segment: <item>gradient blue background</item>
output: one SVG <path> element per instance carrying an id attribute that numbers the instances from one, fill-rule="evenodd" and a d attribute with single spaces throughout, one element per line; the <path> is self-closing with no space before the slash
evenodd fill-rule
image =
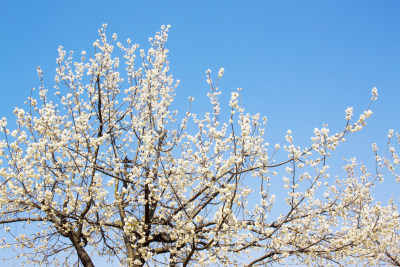
<path id="1" fill-rule="evenodd" d="M 52 88 L 58 46 L 62 45 L 68 50 L 91 52 L 93 41 L 98 38 L 97 31 L 104 22 L 108 23 L 108 34 L 117 33 L 121 42 L 128 38 L 148 48 L 148 39 L 164 24 L 172 24 L 167 47 L 170 51 L 171 70 L 175 78 L 182 81 L 176 92 L 176 105 L 185 110 L 188 96 L 195 96 L 194 110 L 203 114 L 208 86 L 205 81 L 205 70 L 209 68 L 216 74 L 221 66 L 226 70 L 219 87 L 223 92 L 221 99 L 227 101 L 232 91 L 239 87 L 243 88 L 242 102 L 248 112 L 266 115 L 269 121 L 267 139 L 272 143 L 280 142 L 288 129 L 292 129 L 295 140 L 303 146 L 309 145 L 313 129 L 327 122 L 333 130 L 341 130 L 344 124 L 345 108 L 354 105 L 356 117 L 369 104 L 372 87 L 377 86 L 379 94 L 378 102 L 373 105 L 374 114 L 363 131 L 348 138 L 333 159 L 332 174 L 339 173 L 343 158 L 357 157 L 373 167 L 373 155 L 370 144 L 376 142 L 384 149 L 388 129 L 400 130 L 400 1 L 140 1 L 10 1 L 0 0 L 0 7 L 0 117 L 11 117 L 14 106 L 21 106 L 29 95 L 31 88 L 39 86 L 35 66 L 42 66 L 46 87 Z M 377 188 L 377 198 L 386 201 L 393 192 L 398 199 L 398 187 L 388 177 L 386 182 Z M 10 255 L 8 251 L 0 251 L 0 259 Z M 11 261 L 4 264 L 17 266 L 18 262 Z"/>

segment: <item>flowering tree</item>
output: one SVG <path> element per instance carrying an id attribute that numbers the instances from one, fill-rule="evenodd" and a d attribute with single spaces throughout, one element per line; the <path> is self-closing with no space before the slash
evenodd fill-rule
<path id="1" fill-rule="evenodd" d="M 201 118 L 188 111 L 180 117 L 171 107 L 177 82 L 170 76 L 165 45 L 169 27 L 165 27 L 150 40 L 151 47 L 146 54 L 142 49 L 136 59 L 137 45 L 116 43 L 121 52 L 124 69 L 120 69 L 120 58 L 112 56 L 116 35 L 108 42 L 103 24 L 98 41 L 94 42 L 95 54 L 88 61 L 83 51 L 80 61 L 74 61 L 60 46 L 54 96 L 50 95 L 42 82 L 36 99 L 30 95 L 26 110 L 15 108 L 16 126 L 14 130 L 7 128 L 6 118 L 1 119 L 1 130 L 5 137 L 0 142 L 1 168 L 0 205 L 0 225 L 9 236 L 0 240 L 1 247 L 11 247 L 30 263 L 68 265 L 78 257 L 77 265 L 93 266 L 92 257 L 100 257 L 129 266 L 202 266 L 215 264 L 256 266 L 291 260 L 308 264 L 344 263 L 358 261 L 372 263 L 383 261 L 398 265 L 400 260 L 398 236 L 399 226 L 397 207 L 392 203 L 386 206 L 376 203 L 371 195 L 371 189 L 382 176 L 382 169 L 394 171 L 399 162 L 395 149 L 390 145 L 391 156 L 380 158 L 375 145 L 377 164 L 376 172 L 371 174 L 353 159 L 345 167 L 347 177 L 331 179 L 328 173 L 328 158 L 348 134 L 361 130 L 372 113 L 368 108 L 356 121 L 352 122 L 353 108 L 347 108 L 343 132 L 331 133 L 327 127 L 315 130 L 310 147 L 296 146 L 289 130 L 282 148 L 278 145 L 271 147 L 264 139 L 266 120 L 258 115 L 247 115 L 239 104 L 240 90 L 232 93 L 229 105 L 230 114 L 225 124 L 221 118 L 218 83 L 212 83 L 211 72 L 207 70 L 207 81 L 210 86 L 209 97 L 212 109 Z M 276 196 L 270 191 L 280 182 L 280 195 Z M 278 151 L 288 155 L 281 161 L 276 160 Z M 26 228 L 18 234 L 15 227 L 21 224 Z M 377 99 L 377 89 L 372 89 L 372 101 Z M 283 177 L 276 173 L 286 167 Z M 38 67 L 38 75 L 42 81 L 42 72 Z M 221 68 L 217 80 L 224 74 Z"/>

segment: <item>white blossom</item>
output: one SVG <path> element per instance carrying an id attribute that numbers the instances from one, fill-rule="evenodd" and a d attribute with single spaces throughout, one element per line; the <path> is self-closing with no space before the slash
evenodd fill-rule
<path id="1" fill-rule="evenodd" d="M 170 76 L 167 42 L 169 26 L 165 26 L 149 40 L 150 48 L 146 51 L 128 39 L 127 46 L 117 41 L 116 33 L 108 41 L 105 23 L 99 31 L 99 39 L 93 43 L 94 53 L 81 51 L 78 62 L 60 46 L 58 52 L 54 89 L 46 89 L 43 82 L 43 70 L 36 68 L 41 82 L 38 92 L 33 91 L 25 109 L 14 108 L 16 127 L 9 126 L 5 117 L 1 119 L 0 126 L 3 136 L 0 142 L 0 224 L 6 237 L 0 240 L 0 248 L 13 248 L 30 264 L 56 266 L 58 257 L 66 265 L 80 264 L 93 267 L 92 258 L 104 258 L 128 266 L 193 266 L 259 266 L 274 265 L 293 258 L 298 264 L 327 266 L 332 263 L 373 265 L 382 264 L 395 264 L 400 261 L 399 212 L 393 201 L 386 205 L 374 201 L 372 188 L 390 172 L 400 181 L 397 169 L 400 164 L 398 149 L 400 137 L 393 129 L 389 131 L 386 152 L 380 156 L 377 143 L 372 145 L 376 162 L 372 174 L 354 158 L 347 161 L 343 169 L 348 174 L 337 178 L 329 173 L 330 157 L 347 135 L 363 129 L 373 112 L 368 109 L 361 113 L 357 122 L 351 122 L 354 108 L 347 108 L 342 130 L 336 133 L 325 124 L 315 129 L 309 145 L 304 147 L 295 142 L 290 129 L 282 139 L 282 145 L 269 146 L 266 119 L 259 114 L 247 114 L 239 102 L 242 89 L 232 92 L 228 103 L 219 103 L 221 92 L 217 84 L 225 70 L 221 68 L 214 84 L 209 68 L 206 72 L 211 108 L 200 116 L 188 110 L 181 114 L 171 108 L 179 81 Z M 372 91 L 372 100 L 378 99 L 375 87 Z M 194 97 L 189 97 L 189 107 L 194 104 Z M 228 109 L 229 118 L 225 120 L 224 109 Z M 56 98 L 49 97 L 51 90 L 55 91 Z"/>

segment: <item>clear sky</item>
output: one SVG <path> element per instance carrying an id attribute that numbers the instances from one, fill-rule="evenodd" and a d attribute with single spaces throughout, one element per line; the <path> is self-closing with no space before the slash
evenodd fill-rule
<path id="1" fill-rule="evenodd" d="M 225 68 L 225 74 L 220 86 L 225 100 L 236 87 L 243 87 L 243 105 L 248 112 L 266 115 L 269 121 L 267 136 L 271 143 L 280 142 L 289 128 L 293 131 L 293 136 L 304 146 L 309 145 L 313 129 L 327 123 L 335 130 L 340 130 L 344 124 L 345 108 L 354 106 L 356 116 L 369 104 L 371 88 L 377 86 L 379 94 L 378 101 L 372 107 L 374 114 L 365 129 L 349 138 L 343 149 L 338 151 L 338 159 L 356 156 L 367 162 L 373 158 L 371 143 L 377 142 L 383 146 L 389 129 L 400 130 L 400 1 L 204 1 L 18 1 L 0 0 L 0 19 L 1 31 L 0 54 L 0 117 L 11 117 L 14 106 L 21 106 L 29 95 L 31 88 L 40 86 L 36 74 L 36 66 L 41 66 L 44 71 L 46 87 L 52 88 L 58 46 L 62 45 L 68 50 L 92 52 L 92 42 L 98 38 L 97 31 L 104 22 L 108 23 L 108 34 L 117 33 L 121 42 L 129 38 L 147 48 L 147 40 L 164 24 L 172 25 L 167 46 L 170 51 L 171 70 L 175 78 L 182 81 L 176 92 L 178 105 L 182 105 L 182 112 L 187 105 L 183 102 L 190 96 L 195 96 L 194 110 L 201 113 L 208 87 L 205 81 L 205 70 L 209 68 L 216 74 L 221 66 Z M 379 198 L 395 192 L 390 182 L 377 190 Z"/>

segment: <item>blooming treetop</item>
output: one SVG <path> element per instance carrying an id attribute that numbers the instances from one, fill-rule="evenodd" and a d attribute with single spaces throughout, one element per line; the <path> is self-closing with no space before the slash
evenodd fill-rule
<path id="1" fill-rule="evenodd" d="M 383 169 L 388 169 L 396 175 L 395 169 L 400 163 L 395 147 L 388 143 L 389 157 L 380 157 L 374 144 L 377 166 L 373 174 L 352 159 L 345 165 L 346 177 L 333 179 L 328 172 L 329 156 L 349 134 L 361 130 L 372 113 L 369 108 L 353 121 L 353 108 L 346 109 L 344 130 L 333 134 L 326 126 L 315 130 L 308 147 L 296 146 L 290 129 L 285 137 L 285 144 L 272 146 L 264 139 L 266 118 L 246 113 L 239 103 L 240 90 L 233 92 L 229 102 L 230 115 L 226 123 L 221 119 L 218 82 L 225 70 L 219 70 L 215 84 L 210 70 L 206 71 L 211 109 L 201 118 L 189 110 L 180 117 L 170 108 L 178 82 L 170 76 L 165 45 L 169 26 L 165 27 L 150 40 L 151 47 L 146 53 L 128 39 L 126 46 L 118 42 L 115 34 L 107 41 L 105 24 L 99 31 L 100 39 L 93 43 L 95 52 L 90 58 L 82 51 L 80 60 L 74 62 L 72 51 L 68 54 L 60 47 L 54 86 L 55 96 L 50 95 L 42 80 L 42 70 L 37 68 L 41 82 L 37 99 L 31 96 L 26 109 L 15 108 L 16 127 L 9 129 L 5 117 L 0 122 L 3 138 L 0 142 L 1 167 L 0 172 L 0 225 L 9 236 L 0 240 L 1 248 L 11 247 L 29 263 L 69 265 L 78 260 L 85 266 L 93 266 L 92 257 L 100 257 L 129 266 L 207 266 L 215 264 L 257 266 L 292 260 L 306 264 L 323 264 L 361 262 L 376 264 L 382 261 L 392 264 L 400 264 L 398 208 L 391 202 L 387 206 L 376 203 L 371 194 L 372 187 L 382 176 Z M 275 195 L 271 183 L 281 183 L 285 194 Z M 276 151 L 285 151 L 287 158 L 279 162 L 274 159 Z M 20 223 L 28 230 L 22 233 L 14 229 Z M 372 91 L 372 102 L 378 98 L 375 87 Z M 113 56 L 115 45 L 122 57 Z M 283 166 L 286 174 L 277 175 Z M 394 139 L 394 132 L 390 130 L 389 139 Z"/>

